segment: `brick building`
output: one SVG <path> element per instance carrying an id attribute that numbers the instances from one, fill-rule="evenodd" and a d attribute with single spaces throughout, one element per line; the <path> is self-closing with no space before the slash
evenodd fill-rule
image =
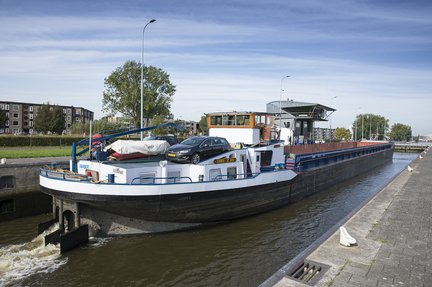
<path id="1" fill-rule="evenodd" d="M 46 104 L 27 103 L 6 101 L 0 101 L 0 109 L 5 111 L 7 119 L 4 129 L 4 133 L 16 134 L 18 133 L 29 134 L 33 133 L 34 119 L 36 118 L 38 111 L 42 106 L 46 106 Z M 94 115 L 92 111 L 80 107 L 68 106 L 60 106 L 63 110 L 65 118 L 65 130 L 68 130 L 74 123 L 85 123 L 93 119 Z M 54 107 L 56 105 L 49 105 L 50 107 Z"/>

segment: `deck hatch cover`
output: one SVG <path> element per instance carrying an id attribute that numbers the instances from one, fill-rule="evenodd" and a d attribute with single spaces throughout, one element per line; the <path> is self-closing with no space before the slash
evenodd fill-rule
<path id="1" fill-rule="evenodd" d="M 309 260 L 306 260 L 303 262 L 294 269 L 294 271 L 288 273 L 288 277 L 296 281 L 298 281 L 308 285 L 313 286 L 319 281 L 324 274 L 330 267 L 330 266 Z"/>

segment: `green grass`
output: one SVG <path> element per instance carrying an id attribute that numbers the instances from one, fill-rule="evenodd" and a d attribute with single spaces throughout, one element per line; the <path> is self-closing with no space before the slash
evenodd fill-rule
<path id="1" fill-rule="evenodd" d="M 54 157 L 71 156 L 71 146 L 62 147 L 58 146 L 56 147 L 8 147 L 0 148 L 0 158 L 5 158 L 9 159 L 14 158 L 26 158 L 49 157 Z"/>

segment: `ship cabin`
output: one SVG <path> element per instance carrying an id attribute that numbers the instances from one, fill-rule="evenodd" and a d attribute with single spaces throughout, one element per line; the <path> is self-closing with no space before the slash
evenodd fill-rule
<path id="1" fill-rule="evenodd" d="M 208 127 L 210 136 L 217 136 L 226 138 L 231 144 L 240 143 L 250 146 L 259 144 L 264 142 L 267 143 L 277 138 L 277 131 L 275 127 L 275 119 L 273 113 L 257 112 L 237 112 L 223 112 L 206 114 Z"/>

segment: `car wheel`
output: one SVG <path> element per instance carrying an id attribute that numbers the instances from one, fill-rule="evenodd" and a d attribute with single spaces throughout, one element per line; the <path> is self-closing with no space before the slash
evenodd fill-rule
<path id="1" fill-rule="evenodd" d="M 191 158 L 191 163 L 196 164 L 198 164 L 200 161 L 200 155 L 198 153 L 194 153 L 194 155 L 193 153 L 191 157 L 190 160 Z"/>

